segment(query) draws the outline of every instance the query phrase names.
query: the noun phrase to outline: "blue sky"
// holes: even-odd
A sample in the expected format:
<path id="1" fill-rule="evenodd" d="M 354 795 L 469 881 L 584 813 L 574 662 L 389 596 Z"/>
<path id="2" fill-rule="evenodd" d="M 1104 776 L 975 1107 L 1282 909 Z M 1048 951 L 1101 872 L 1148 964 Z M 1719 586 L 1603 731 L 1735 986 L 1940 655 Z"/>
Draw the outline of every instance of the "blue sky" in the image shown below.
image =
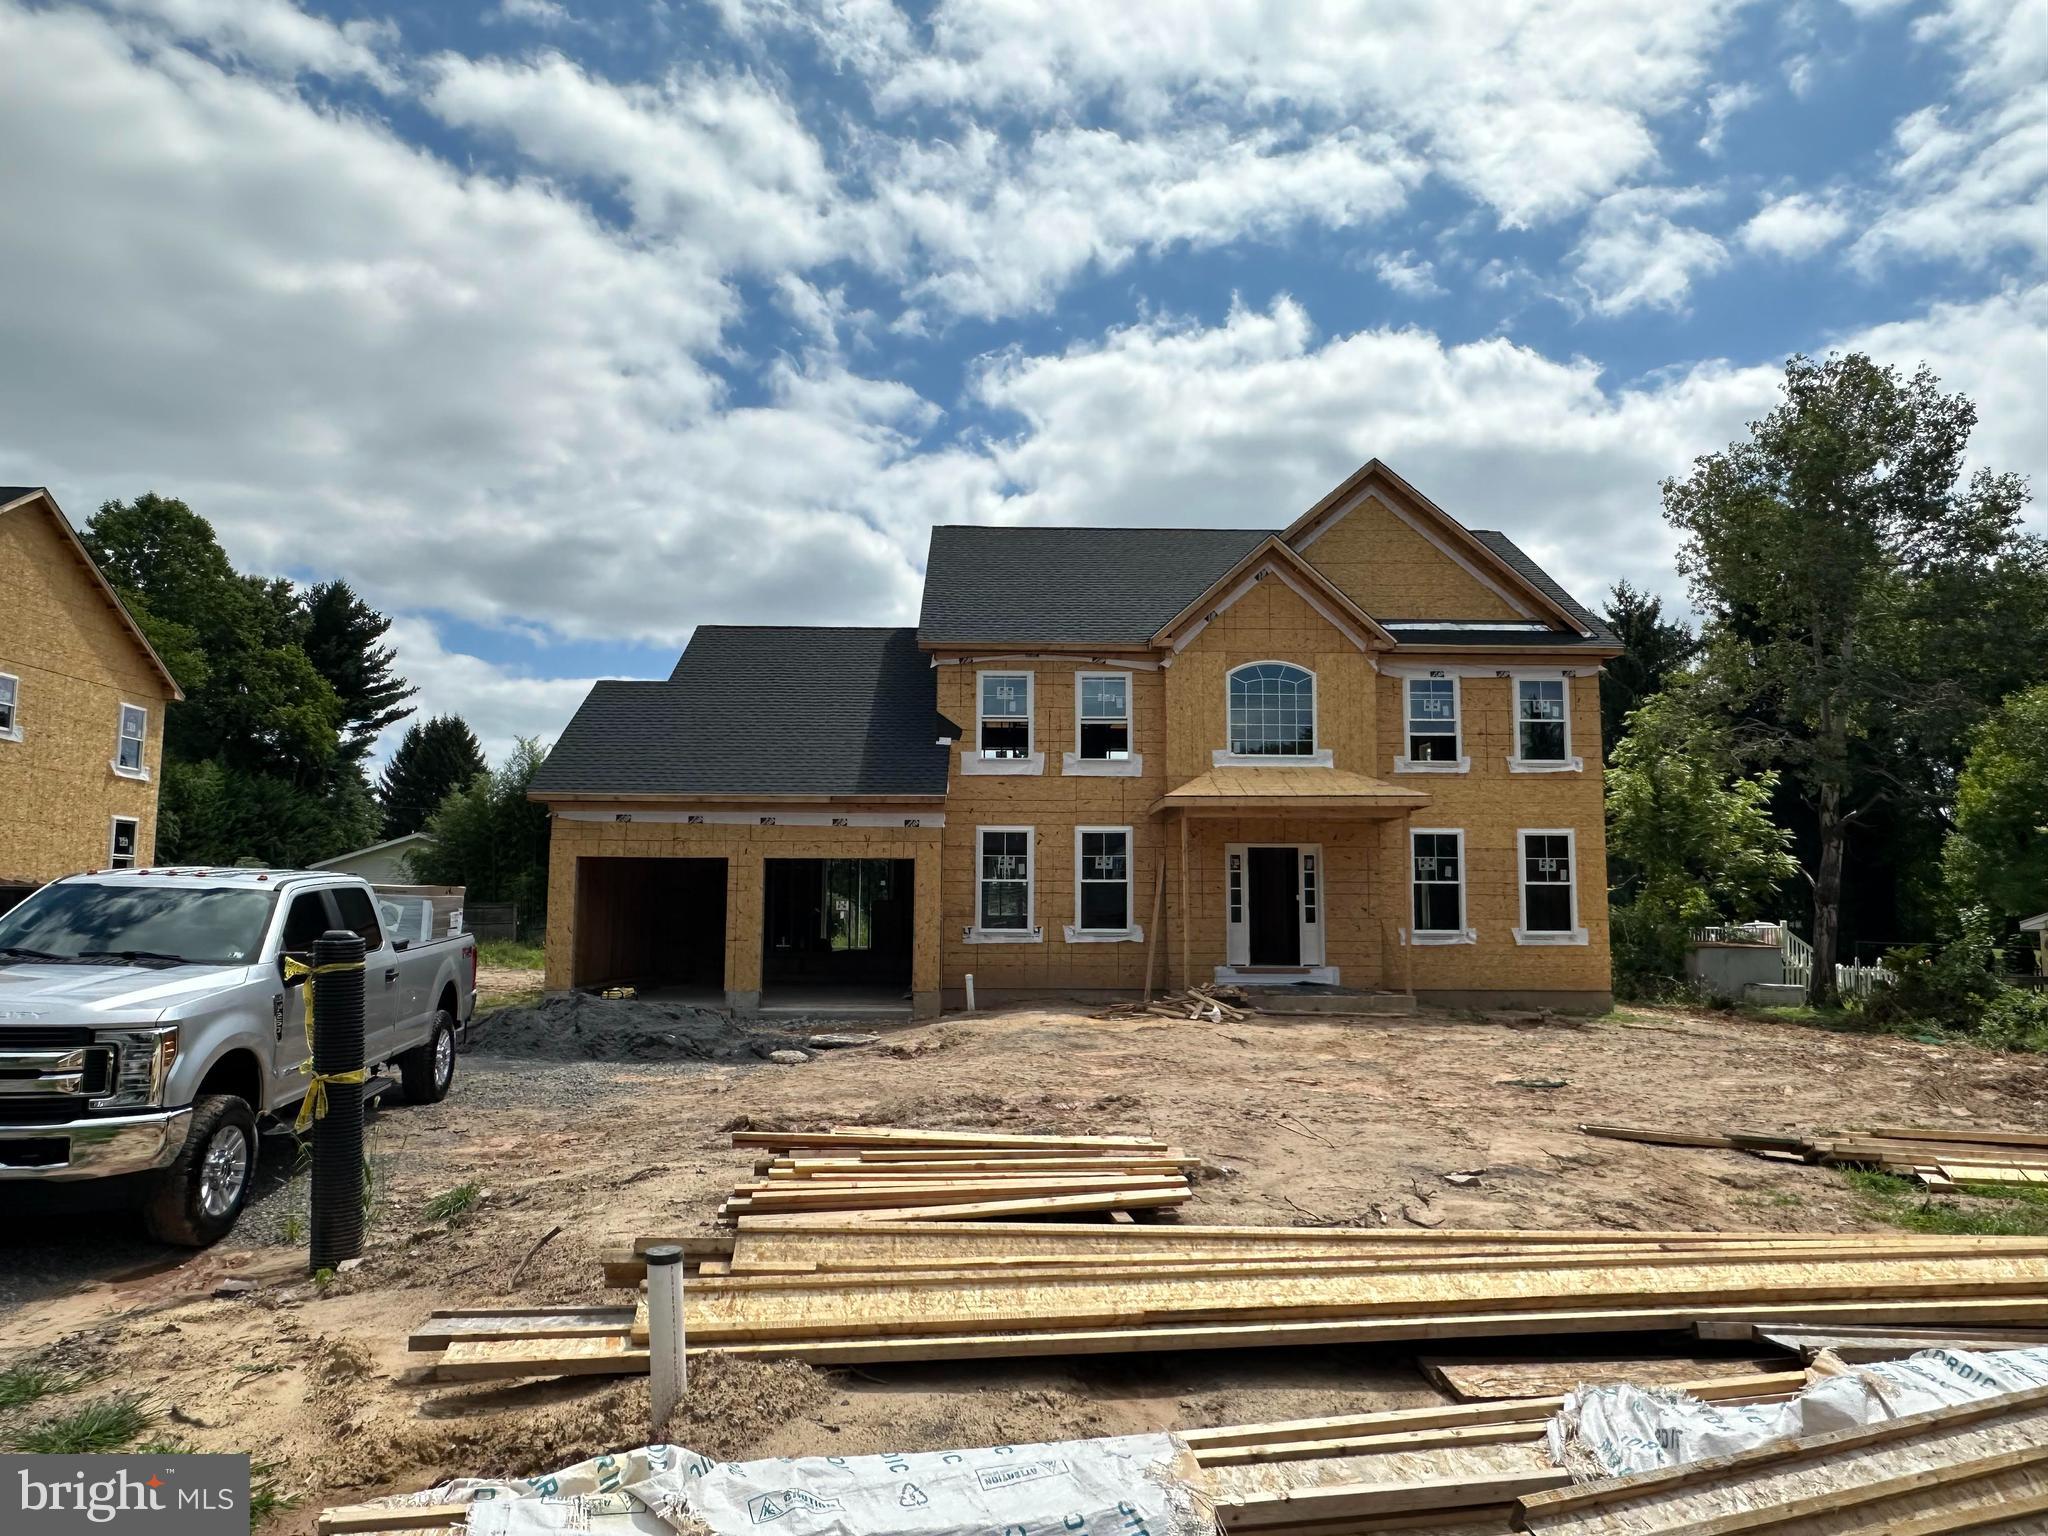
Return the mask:
<path id="1" fill-rule="evenodd" d="M 466 714 L 496 755 L 518 734 L 553 735 L 594 676 L 662 676 L 696 622 L 913 622 L 927 532 L 935 521 L 1282 524 L 1366 457 L 1380 455 L 1470 525 L 1505 529 L 1589 601 L 1621 578 L 1682 598 L 1656 487 L 1767 408 L 1786 354 L 1858 345 L 1908 369 L 1923 360 L 1980 402 L 1979 461 L 2038 476 L 2048 441 L 2048 4 L 2041 0 L 1380 0 L 633 0 L 495 0 L 486 6 L 227 0 L 0 1 L 0 481 L 49 484 L 72 515 L 153 488 L 210 515 L 242 565 L 308 579 L 344 575 L 386 611 L 425 708 Z"/>

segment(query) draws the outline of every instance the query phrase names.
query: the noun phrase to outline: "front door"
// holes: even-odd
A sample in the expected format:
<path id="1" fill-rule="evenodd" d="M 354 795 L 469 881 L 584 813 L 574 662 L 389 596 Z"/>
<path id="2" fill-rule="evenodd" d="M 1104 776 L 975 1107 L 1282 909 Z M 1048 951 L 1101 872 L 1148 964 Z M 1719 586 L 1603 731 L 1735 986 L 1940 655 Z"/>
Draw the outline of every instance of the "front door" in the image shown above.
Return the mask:
<path id="1" fill-rule="evenodd" d="M 1291 967 L 1301 965 L 1300 852 L 1293 846 L 1251 846 L 1247 851 L 1247 885 L 1248 959 L 1252 967 Z"/>

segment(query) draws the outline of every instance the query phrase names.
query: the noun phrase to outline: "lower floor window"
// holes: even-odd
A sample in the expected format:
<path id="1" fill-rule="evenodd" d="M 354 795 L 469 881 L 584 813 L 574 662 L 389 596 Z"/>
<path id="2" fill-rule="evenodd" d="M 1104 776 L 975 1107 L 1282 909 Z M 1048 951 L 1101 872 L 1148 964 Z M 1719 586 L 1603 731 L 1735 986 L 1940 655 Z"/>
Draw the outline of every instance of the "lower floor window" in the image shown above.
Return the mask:
<path id="1" fill-rule="evenodd" d="M 1413 899 L 1413 926 L 1417 933 L 1453 933 L 1464 928 L 1463 899 L 1462 833 L 1455 831 L 1415 831 L 1411 836 Z"/>
<path id="2" fill-rule="evenodd" d="M 982 930 L 1028 930 L 1030 921 L 1031 832 L 1027 829 L 982 829 L 979 836 L 978 925 Z"/>
<path id="3" fill-rule="evenodd" d="M 1081 829 L 1077 831 L 1077 927 L 1083 931 L 1120 932 L 1130 928 L 1130 832 L 1128 828 L 1109 829 Z"/>
<path id="4" fill-rule="evenodd" d="M 1523 925 L 1525 932 L 1569 934 L 1575 929 L 1572 838 L 1565 832 L 1524 832 L 1521 839 L 1521 870 Z"/>
<path id="5" fill-rule="evenodd" d="M 130 818 L 113 818 L 110 839 L 109 867 L 119 869 L 133 868 L 136 864 L 139 829 L 139 821 Z"/>

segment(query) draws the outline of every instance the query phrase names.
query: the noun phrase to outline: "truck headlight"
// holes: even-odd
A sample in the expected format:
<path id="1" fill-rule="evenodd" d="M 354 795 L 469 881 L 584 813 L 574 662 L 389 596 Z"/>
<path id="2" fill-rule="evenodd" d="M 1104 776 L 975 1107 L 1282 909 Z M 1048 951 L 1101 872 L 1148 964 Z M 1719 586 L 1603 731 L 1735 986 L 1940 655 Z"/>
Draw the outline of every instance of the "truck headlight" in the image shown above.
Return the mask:
<path id="1" fill-rule="evenodd" d="M 90 1101 L 93 1110 L 152 1107 L 161 1103 L 165 1085 L 178 1051 L 179 1028 L 174 1024 L 155 1028 L 99 1032 L 98 1041 L 114 1047 L 116 1053 L 112 1093 Z"/>

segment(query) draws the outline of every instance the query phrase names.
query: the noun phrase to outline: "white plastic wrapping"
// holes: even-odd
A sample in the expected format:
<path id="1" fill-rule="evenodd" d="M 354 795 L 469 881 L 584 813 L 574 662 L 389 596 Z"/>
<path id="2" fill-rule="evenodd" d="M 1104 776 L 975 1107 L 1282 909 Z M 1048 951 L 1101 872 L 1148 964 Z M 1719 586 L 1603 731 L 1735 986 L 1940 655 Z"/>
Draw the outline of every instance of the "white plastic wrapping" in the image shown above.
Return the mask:
<path id="1" fill-rule="evenodd" d="M 1819 1380 L 1784 1402 L 1738 1405 L 1707 1402 L 1679 1393 L 1619 1385 L 1578 1388 L 1547 1428 L 1551 1460 L 1582 1480 L 1653 1470 L 1743 1451 L 1775 1440 L 1819 1434 L 2048 1384 L 2048 1348 L 1984 1353 L 1936 1347 L 1902 1360 L 1857 1367 Z"/>

